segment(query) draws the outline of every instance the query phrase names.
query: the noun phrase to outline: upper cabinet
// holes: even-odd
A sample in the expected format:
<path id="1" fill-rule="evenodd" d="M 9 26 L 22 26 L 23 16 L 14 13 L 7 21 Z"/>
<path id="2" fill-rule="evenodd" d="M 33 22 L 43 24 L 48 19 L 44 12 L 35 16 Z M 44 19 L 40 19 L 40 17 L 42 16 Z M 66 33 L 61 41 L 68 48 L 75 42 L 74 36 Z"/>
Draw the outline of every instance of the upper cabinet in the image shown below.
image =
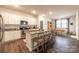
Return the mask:
<path id="1" fill-rule="evenodd" d="M 29 25 L 37 25 L 36 19 L 37 20 L 36 18 L 29 15 L 30 16 L 22 16 L 18 15 L 5 12 L 2 12 L 1 14 L 3 18 L 4 24 L 20 24 L 20 21 L 25 20 L 23 21 L 27 21 Z"/>

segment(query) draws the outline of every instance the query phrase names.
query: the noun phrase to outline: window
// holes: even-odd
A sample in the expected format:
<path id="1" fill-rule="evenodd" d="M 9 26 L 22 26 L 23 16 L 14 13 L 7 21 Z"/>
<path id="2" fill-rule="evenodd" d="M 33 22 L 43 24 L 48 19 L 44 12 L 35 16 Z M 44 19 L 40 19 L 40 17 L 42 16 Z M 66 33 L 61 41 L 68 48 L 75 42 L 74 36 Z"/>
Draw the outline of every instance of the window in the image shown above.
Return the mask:
<path id="1" fill-rule="evenodd" d="M 56 20 L 56 28 L 68 28 L 68 20 L 67 19 L 64 19 L 60 20 Z"/>
<path id="2" fill-rule="evenodd" d="M 68 28 L 68 20 L 66 19 L 62 19 L 62 28 Z"/>
<path id="3" fill-rule="evenodd" d="M 61 20 L 57 20 L 56 23 L 56 28 L 61 28 Z"/>

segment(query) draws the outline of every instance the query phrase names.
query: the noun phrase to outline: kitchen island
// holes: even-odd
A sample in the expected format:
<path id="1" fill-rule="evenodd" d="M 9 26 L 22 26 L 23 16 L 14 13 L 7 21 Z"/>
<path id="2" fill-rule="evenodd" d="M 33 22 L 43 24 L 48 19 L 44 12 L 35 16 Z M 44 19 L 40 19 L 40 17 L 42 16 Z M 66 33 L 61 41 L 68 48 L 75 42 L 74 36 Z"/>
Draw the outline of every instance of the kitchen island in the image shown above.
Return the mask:
<path id="1" fill-rule="evenodd" d="M 54 34 L 53 36 L 52 31 L 46 31 L 34 30 L 36 31 L 32 30 L 31 31 L 27 31 L 26 38 L 27 46 L 29 50 L 30 51 L 35 53 L 46 52 L 47 52 L 47 49 L 51 47 L 53 44 L 54 38 Z"/>

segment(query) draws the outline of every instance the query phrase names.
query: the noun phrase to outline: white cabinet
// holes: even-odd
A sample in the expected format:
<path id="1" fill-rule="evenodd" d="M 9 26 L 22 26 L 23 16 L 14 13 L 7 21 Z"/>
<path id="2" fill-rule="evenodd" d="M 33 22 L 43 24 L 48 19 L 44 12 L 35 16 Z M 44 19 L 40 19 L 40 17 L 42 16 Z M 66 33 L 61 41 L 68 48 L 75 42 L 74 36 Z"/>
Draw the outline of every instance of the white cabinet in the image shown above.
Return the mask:
<path id="1" fill-rule="evenodd" d="M 20 24 L 20 16 L 19 16 L 12 14 L 6 13 L 2 13 L 2 17 L 3 17 L 4 24 Z"/>
<path id="2" fill-rule="evenodd" d="M 22 38 L 21 37 L 21 31 L 5 31 L 4 33 L 3 42 L 14 40 Z"/>
<path id="3" fill-rule="evenodd" d="M 1 14 L 3 18 L 4 22 L 4 24 L 20 24 L 21 19 L 22 20 L 27 21 L 29 25 L 37 25 L 37 19 L 33 17 L 29 16 L 21 16 L 14 14 L 2 12 Z"/>

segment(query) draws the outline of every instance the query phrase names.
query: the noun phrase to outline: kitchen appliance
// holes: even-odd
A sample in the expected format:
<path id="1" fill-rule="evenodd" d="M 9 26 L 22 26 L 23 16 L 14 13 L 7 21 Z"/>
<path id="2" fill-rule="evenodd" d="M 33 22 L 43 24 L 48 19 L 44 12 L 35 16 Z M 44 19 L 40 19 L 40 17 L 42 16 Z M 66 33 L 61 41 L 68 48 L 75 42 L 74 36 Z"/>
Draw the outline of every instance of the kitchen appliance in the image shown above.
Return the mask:
<path id="1" fill-rule="evenodd" d="M 5 42 L 13 40 L 20 39 L 21 37 L 21 32 L 19 28 L 20 28 L 20 25 L 18 24 L 5 24 L 4 21 L 5 21 L 2 16 L 1 14 L 0 16 L 0 42 Z"/>
<path id="2" fill-rule="evenodd" d="M 21 34 L 21 38 L 25 39 L 26 37 L 26 31 L 28 28 L 27 24 L 28 26 L 28 22 L 26 21 L 22 21 L 24 20 L 20 21 L 20 26 Z"/>
<path id="3" fill-rule="evenodd" d="M 0 42 L 3 38 L 4 32 L 3 25 L 4 25 L 2 16 L 0 14 Z"/>

